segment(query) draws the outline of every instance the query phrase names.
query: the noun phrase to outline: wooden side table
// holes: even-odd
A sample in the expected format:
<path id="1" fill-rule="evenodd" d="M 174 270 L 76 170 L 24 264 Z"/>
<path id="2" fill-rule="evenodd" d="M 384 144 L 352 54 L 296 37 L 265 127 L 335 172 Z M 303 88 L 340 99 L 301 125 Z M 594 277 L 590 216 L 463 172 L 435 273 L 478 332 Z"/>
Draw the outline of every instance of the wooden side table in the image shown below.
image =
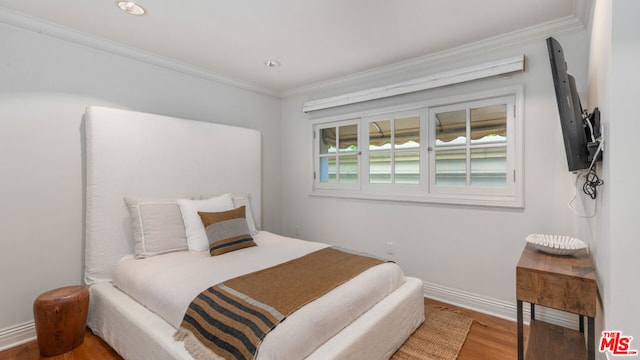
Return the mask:
<path id="1" fill-rule="evenodd" d="M 527 244 L 520 258 L 516 268 L 517 329 L 518 333 L 518 359 L 522 360 L 526 356 L 526 360 L 539 359 L 584 359 L 595 360 L 595 340 L 594 319 L 596 315 L 597 287 L 595 273 L 590 256 L 586 250 L 571 256 L 559 256 L 547 254 L 539 251 Z M 546 323 L 535 319 L 535 304 L 572 313 L 579 314 L 580 330 L 577 331 Z M 523 337 L 523 302 L 531 303 L 531 319 L 527 352 L 524 354 Z M 585 350 L 584 337 L 584 315 L 588 318 L 587 346 Z"/>
<path id="2" fill-rule="evenodd" d="M 83 286 L 69 286 L 48 291 L 38 296 L 34 302 L 33 307 L 38 346 L 41 356 L 55 356 L 73 350 L 82 344 L 85 335 L 89 300 L 89 290 Z"/>

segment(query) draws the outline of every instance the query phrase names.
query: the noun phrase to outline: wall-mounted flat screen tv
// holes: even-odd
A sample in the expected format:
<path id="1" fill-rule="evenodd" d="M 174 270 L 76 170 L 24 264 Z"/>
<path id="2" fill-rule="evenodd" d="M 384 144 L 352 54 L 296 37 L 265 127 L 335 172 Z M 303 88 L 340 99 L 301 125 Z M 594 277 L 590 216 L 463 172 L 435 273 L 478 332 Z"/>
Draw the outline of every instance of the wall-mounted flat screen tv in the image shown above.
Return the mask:
<path id="1" fill-rule="evenodd" d="M 582 108 L 574 77 L 568 73 L 562 47 L 556 39 L 549 36 L 546 40 L 554 84 L 565 148 L 569 171 L 577 171 L 590 168 L 594 156 L 599 156 L 598 149 L 600 138 L 600 114 L 597 107 L 591 114 L 587 114 Z"/>

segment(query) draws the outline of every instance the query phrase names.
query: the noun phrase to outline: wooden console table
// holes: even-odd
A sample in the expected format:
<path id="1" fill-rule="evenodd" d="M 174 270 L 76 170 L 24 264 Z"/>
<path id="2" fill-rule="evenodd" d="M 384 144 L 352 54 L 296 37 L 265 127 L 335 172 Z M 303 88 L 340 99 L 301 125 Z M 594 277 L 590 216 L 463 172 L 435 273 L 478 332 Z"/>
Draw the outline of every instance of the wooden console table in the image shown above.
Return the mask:
<path id="1" fill-rule="evenodd" d="M 516 268 L 517 329 L 518 335 L 518 359 L 523 360 L 525 356 L 527 360 L 543 359 L 547 360 L 558 359 L 584 359 L 595 360 L 595 340 L 594 319 L 596 315 L 597 286 L 595 273 L 590 256 L 586 249 L 572 256 L 559 256 L 542 253 L 527 244 L 520 258 Z M 535 304 L 580 315 L 580 331 L 569 329 L 543 322 L 535 319 Z M 531 303 L 531 320 L 526 354 L 524 353 L 523 334 L 523 302 Z M 588 332 L 586 349 L 584 338 L 584 315 L 588 318 Z"/>

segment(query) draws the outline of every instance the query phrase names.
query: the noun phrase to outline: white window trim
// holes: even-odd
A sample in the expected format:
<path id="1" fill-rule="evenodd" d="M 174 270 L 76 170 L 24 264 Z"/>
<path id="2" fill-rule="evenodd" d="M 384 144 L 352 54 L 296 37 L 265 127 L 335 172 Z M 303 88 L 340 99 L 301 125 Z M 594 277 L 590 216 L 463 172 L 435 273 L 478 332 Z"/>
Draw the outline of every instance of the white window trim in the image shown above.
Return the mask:
<path id="1" fill-rule="evenodd" d="M 360 191 L 362 182 L 360 178 L 362 174 L 361 170 L 362 166 L 362 157 L 360 156 L 362 139 L 361 136 L 361 123 L 360 118 L 350 118 L 350 119 L 327 122 L 316 123 L 313 127 L 314 137 L 314 189 L 321 190 L 357 191 Z M 331 183 L 324 183 L 320 182 L 320 154 L 319 143 L 320 129 L 334 127 L 348 126 L 351 125 L 358 125 L 358 142 L 357 146 L 358 150 L 358 167 L 359 171 L 358 182 L 357 184 Z M 340 154 L 339 152 L 336 155 L 338 158 L 349 154 Z"/>
<path id="2" fill-rule="evenodd" d="M 407 81 L 389 85 L 350 93 L 326 98 L 308 101 L 303 106 L 303 112 L 309 112 L 362 102 L 406 94 L 469 81 L 510 73 L 524 71 L 524 54 L 462 68 L 442 72 Z"/>
<path id="3" fill-rule="evenodd" d="M 399 105 L 331 116 L 312 120 L 311 124 L 313 131 L 321 124 L 337 123 L 342 125 L 342 121 L 351 120 L 359 121 L 359 151 L 363 150 L 362 145 L 366 130 L 362 119 L 397 112 L 414 112 L 418 109 L 428 109 L 453 104 L 468 102 L 473 102 L 484 99 L 513 96 L 515 105 L 513 129 L 508 130 L 513 132 L 513 160 L 515 164 L 513 168 L 513 193 L 509 195 L 473 195 L 434 193 L 429 189 L 418 189 L 423 186 L 428 187 L 428 180 L 423 181 L 422 176 L 431 176 L 431 162 L 428 158 L 432 156 L 426 152 L 428 141 L 422 136 L 431 136 L 432 131 L 421 131 L 421 150 L 425 155 L 421 157 L 421 169 L 429 169 L 421 172 L 421 182 L 416 192 L 396 191 L 373 193 L 363 179 L 367 164 L 361 155 L 359 183 L 363 186 L 352 189 L 333 187 L 318 186 L 318 179 L 314 179 L 311 191 L 308 195 L 317 197 L 345 198 L 416 203 L 423 203 L 446 204 L 491 207 L 520 208 L 524 207 L 524 90 L 524 86 L 516 86 L 472 93 Z M 318 170 L 318 147 L 317 140 L 313 139 L 313 154 L 314 172 Z M 429 120 L 427 115 L 421 118 L 421 127 L 427 130 Z"/>

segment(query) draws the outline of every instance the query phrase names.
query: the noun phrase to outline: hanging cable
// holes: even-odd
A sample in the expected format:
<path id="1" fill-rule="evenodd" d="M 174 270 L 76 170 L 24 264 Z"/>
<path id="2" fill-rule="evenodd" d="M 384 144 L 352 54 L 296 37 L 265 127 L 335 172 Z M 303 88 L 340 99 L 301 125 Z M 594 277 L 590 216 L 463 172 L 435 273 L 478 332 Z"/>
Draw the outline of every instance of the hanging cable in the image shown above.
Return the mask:
<path id="1" fill-rule="evenodd" d="M 597 187 L 603 185 L 604 183 L 596 174 L 595 168 L 591 168 L 584 176 L 585 178 L 585 182 L 583 185 L 583 192 L 587 195 L 592 199 L 596 199 L 597 195 Z"/>
<path id="2" fill-rule="evenodd" d="M 595 165 L 597 158 L 603 147 L 604 140 L 600 137 L 599 141 L 599 145 L 588 169 L 575 173 L 575 181 L 573 194 L 567 205 L 577 216 L 584 218 L 591 218 L 595 216 L 597 212 L 597 208 L 594 203 L 594 210 L 592 214 L 582 214 L 578 212 L 576 208 L 574 208 L 573 204 L 577 196 L 578 183 L 582 177 L 584 179 L 584 183 L 582 187 L 583 192 L 593 200 L 597 200 L 597 187 L 603 185 L 604 183 L 597 175 Z"/>
<path id="3" fill-rule="evenodd" d="M 604 139 L 599 139 L 599 144 L 588 170 L 584 176 L 585 182 L 583 185 L 583 192 L 587 195 L 592 199 L 596 199 L 597 195 L 597 187 L 603 185 L 604 183 L 598 176 L 596 172 L 595 164 L 600 153 L 603 147 Z"/>

